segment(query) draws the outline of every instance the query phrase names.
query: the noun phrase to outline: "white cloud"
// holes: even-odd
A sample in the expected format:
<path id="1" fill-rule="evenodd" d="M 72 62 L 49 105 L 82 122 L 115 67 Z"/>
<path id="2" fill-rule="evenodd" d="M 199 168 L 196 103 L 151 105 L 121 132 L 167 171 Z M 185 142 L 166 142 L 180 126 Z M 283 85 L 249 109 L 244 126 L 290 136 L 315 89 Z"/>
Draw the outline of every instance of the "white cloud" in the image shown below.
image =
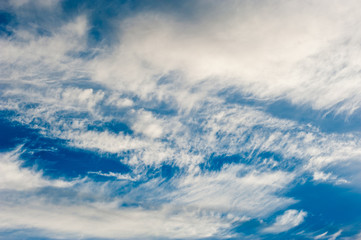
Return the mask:
<path id="1" fill-rule="evenodd" d="M 21 152 L 19 148 L 11 152 L 1 153 L 0 156 L 0 190 L 16 190 L 21 191 L 39 188 L 47 186 L 60 187 L 68 187 L 72 186 L 75 182 L 68 182 L 61 180 L 49 180 L 43 177 L 41 173 L 31 169 L 21 167 L 22 162 L 19 158 Z"/>
<path id="2" fill-rule="evenodd" d="M 240 223 L 254 217 L 264 217 L 277 210 L 295 202 L 295 200 L 276 196 L 278 192 L 293 180 L 293 175 L 281 171 L 271 172 L 260 172 L 245 166 L 229 166 L 218 173 L 198 174 L 183 175 L 179 178 L 163 184 L 161 179 L 154 179 L 140 185 L 124 195 L 111 197 L 117 185 L 108 183 L 100 184 L 89 181 L 80 183 L 73 189 L 76 193 L 75 197 L 60 194 L 54 204 L 52 196 L 43 193 L 41 197 L 34 195 L 24 195 L 16 201 L 12 201 L 7 198 L 0 198 L 0 229 L 36 229 L 37 233 L 43 236 L 66 238 L 105 238 L 120 239 L 143 238 L 151 239 L 168 238 L 188 239 L 186 238 L 223 237 L 231 236 L 226 232 L 233 222 Z M 125 177 L 115 173 L 104 174 L 100 172 L 98 174 L 106 176 Z M 122 204 L 134 203 L 138 206 L 130 207 L 122 207 Z M 244 176 L 237 176 L 243 172 L 248 171 Z M 86 201 L 92 198 L 96 201 Z"/>
<path id="3" fill-rule="evenodd" d="M 299 211 L 297 210 L 291 209 L 286 211 L 283 215 L 281 215 L 276 218 L 276 222 L 272 225 L 262 230 L 265 232 L 273 233 L 277 233 L 284 232 L 299 225 L 303 222 L 305 217 L 307 216 L 307 212 L 303 211 L 304 210 Z"/>
<path id="4" fill-rule="evenodd" d="M 315 240 L 320 239 L 321 239 L 325 237 L 326 236 L 328 232 L 327 231 L 323 233 L 318 235 L 313 239 L 317 239 Z"/>
<path id="5" fill-rule="evenodd" d="M 3 38 L 0 39 L 0 48 L 3 49 L 0 61 L 0 69 L 2 73 L 0 80 L 5 87 L 4 94 L 14 94 L 18 93 L 20 98 L 36 93 L 30 101 L 36 101 L 41 100 L 41 95 L 45 95 L 60 87 L 65 81 L 70 81 L 87 76 L 85 72 L 83 61 L 75 56 L 81 51 L 85 50 L 86 46 L 83 44 L 86 38 L 87 26 L 87 20 L 85 16 L 80 16 L 75 19 L 52 31 L 47 35 L 36 35 L 33 32 L 21 29 L 15 31 L 11 39 Z"/>
<path id="6" fill-rule="evenodd" d="M 107 98 L 106 102 L 108 105 L 112 105 L 117 107 L 120 108 L 131 107 L 135 104 L 134 103 L 131 99 L 127 98 L 123 98 L 116 94 L 112 94 Z"/>
<path id="7" fill-rule="evenodd" d="M 335 240 L 342 234 L 343 230 L 340 230 L 330 236 L 329 240 Z"/>
<path id="8" fill-rule="evenodd" d="M 327 173 L 316 171 L 313 174 L 313 180 L 323 182 L 332 182 L 336 184 L 346 184 L 350 182 L 345 179 L 341 178 L 339 178 L 335 176 L 330 173 L 325 174 Z"/>
<path id="9" fill-rule="evenodd" d="M 95 93 L 93 93 L 93 89 L 88 89 L 70 88 L 66 88 L 62 93 L 62 97 L 64 100 L 64 104 L 70 105 L 74 104 L 79 105 L 84 105 L 88 107 L 90 109 L 94 107 L 99 101 L 103 99 L 104 95 L 103 91 L 99 91 Z"/>
<path id="10" fill-rule="evenodd" d="M 189 174 L 179 181 L 177 190 L 172 197 L 176 203 L 184 205 L 216 211 L 225 212 L 230 212 L 241 217 L 245 216 L 253 218 L 266 216 L 276 210 L 284 207 L 295 202 L 294 198 L 278 197 L 276 193 L 286 188 L 289 183 L 293 181 L 294 177 L 293 173 L 288 173 L 280 171 L 272 171 L 260 172 L 250 167 L 239 165 L 231 165 L 224 168 L 219 172 Z"/>
<path id="11" fill-rule="evenodd" d="M 162 122 L 160 119 L 156 119 L 151 112 L 143 111 L 137 112 L 137 116 L 135 121 L 132 126 L 132 129 L 138 133 L 141 133 L 148 137 L 153 138 L 158 138 L 162 136 L 163 135 Z"/>
<path id="12" fill-rule="evenodd" d="M 26 199 L 27 201 L 17 205 L 7 202 L 1 202 L 0 207 L 0 228 L 5 229 L 14 229 L 18 228 L 27 229 L 36 229 L 38 234 L 56 238 L 102 238 L 121 239 L 144 238 L 150 239 L 169 238 L 178 238 L 182 239 L 189 238 L 208 237 L 214 235 L 223 227 L 228 227 L 229 223 L 220 221 L 220 217 L 215 215 L 205 215 L 200 212 L 174 208 L 170 206 L 152 210 L 143 209 L 140 207 L 116 208 L 117 203 L 99 203 L 93 204 L 85 203 L 77 205 L 71 204 L 54 204 L 42 201 L 41 199 Z"/>
<path id="13" fill-rule="evenodd" d="M 321 1 L 316 4 L 308 2 L 298 2 L 286 3 L 282 1 L 256 3 L 227 1 L 221 5 L 209 3 L 201 5 L 208 11 L 199 10 L 195 21 L 178 21 L 168 14 L 143 13 L 120 23 L 121 39 L 119 46 L 115 47 L 113 52 L 93 61 L 90 68 L 94 70 L 93 79 L 118 89 L 126 89 L 135 93 L 145 99 L 152 95 L 163 96 L 174 96 L 179 105 L 189 104 L 189 98 L 195 97 L 188 91 L 194 86 L 205 86 L 204 91 L 235 86 L 241 91 L 263 99 L 276 99 L 284 97 L 296 104 L 309 104 L 316 109 L 331 109 L 352 111 L 359 106 L 361 100 L 357 94 L 361 86 L 357 82 L 359 57 L 354 54 L 358 48 L 357 42 L 360 36 L 355 34 L 350 27 L 359 21 L 359 15 L 356 10 L 360 3 L 351 0 L 347 5 L 336 1 L 331 4 L 327 1 Z M 181 76 L 172 80 L 168 85 L 157 85 L 157 79 L 171 72 L 180 72 Z M 346 44 L 344 42 L 349 38 L 353 39 Z M 338 57 L 341 52 L 342 58 Z"/>

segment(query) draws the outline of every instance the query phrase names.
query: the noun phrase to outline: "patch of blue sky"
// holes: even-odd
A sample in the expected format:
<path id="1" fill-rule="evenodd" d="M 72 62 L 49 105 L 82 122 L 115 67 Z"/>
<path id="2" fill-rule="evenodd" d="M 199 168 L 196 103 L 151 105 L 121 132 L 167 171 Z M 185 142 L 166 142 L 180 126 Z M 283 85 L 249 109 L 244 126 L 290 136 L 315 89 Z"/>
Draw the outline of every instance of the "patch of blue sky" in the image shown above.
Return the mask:
<path id="1" fill-rule="evenodd" d="M 51 240 L 51 238 L 47 238 L 42 236 L 36 236 L 40 234 L 37 233 L 38 230 L 31 230 L 33 231 L 27 230 L 1 230 L 0 233 L 0 239 L 3 240 L 9 239 L 18 240 L 24 239 L 24 235 L 26 235 L 28 240 Z"/>
<path id="2" fill-rule="evenodd" d="M 13 15 L 10 13 L 5 11 L 1 11 L 0 9 L 0 37 L 7 37 L 13 34 L 12 30 L 9 26 L 15 19 L 14 15 Z"/>
<path id="3" fill-rule="evenodd" d="M 354 236 L 359 232 L 361 219 L 361 192 L 356 192 L 354 188 L 350 188 L 346 186 L 340 186 L 323 183 L 319 183 L 306 182 L 306 183 L 297 185 L 293 188 L 290 191 L 287 195 L 291 196 L 298 200 L 297 204 L 290 206 L 293 208 L 302 209 L 308 212 L 306 223 L 302 229 L 309 233 L 314 231 L 318 235 L 324 232 L 335 233 L 342 229 L 342 236 Z"/>
<path id="4" fill-rule="evenodd" d="M 88 125 L 87 128 L 88 130 L 93 131 L 95 131 L 93 130 L 101 132 L 108 131 L 117 134 L 121 132 L 122 133 L 126 135 L 130 135 L 133 134 L 133 130 L 126 124 L 122 122 L 115 120 L 114 120 L 107 122 L 99 121 L 95 121 Z"/>
<path id="5" fill-rule="evenodd" d="M 11 121 L 11 120 L 10 116 L 14 116 L 15 112 L 13 111 L 0 111 L 0 148 L 4 151 L 15 148 L 16 147 L 21 144 L 23 144 L 30 139 L 36 137 L 38 133 L 36 130 L 23 126 L 16 122 Z"/>
<path id="6" fill-rule="evenodd" d="M 21 156 L 25 161 L 24 167 L 36 166 L 43 171 L 45 176 L 49 176 L 55 178 L 61 177 L 74 178 L 88 176 L 88 172 L 96 172 L 100 171 L 106 173 L 111 172 L 124 173 L 128 173 L 130 170 L 125 164 L 121 163 L 121 158 L 115 154 L 97 154 L 99 153 L 67 147 L 64 142 L 43 138 L 41 138 L 34 142 L 35 139 L 31 139 L 32 143 L 31 145 L 25 144 L 26 151 Z"/>

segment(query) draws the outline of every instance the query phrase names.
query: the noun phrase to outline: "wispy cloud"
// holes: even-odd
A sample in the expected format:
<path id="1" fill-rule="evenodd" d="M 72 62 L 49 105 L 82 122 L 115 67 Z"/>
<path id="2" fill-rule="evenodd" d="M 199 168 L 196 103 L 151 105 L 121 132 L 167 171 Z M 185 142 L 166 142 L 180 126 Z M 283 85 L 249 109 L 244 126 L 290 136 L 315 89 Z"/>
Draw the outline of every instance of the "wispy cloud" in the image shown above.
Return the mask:
<path id="1" fill-rule="evenodd" d="M 302 210 L 300 211 L 292 209 L 291 210 L 287 210 L 283 215 L 277 216 L 276 220 L 274 224 L 262 230 L 265 232 L 274 233 L 278 233 L 287 231 L 299 225 L 303 222 L 305 217 L 307 216 L 307 212 L 305 212 Z"/>
<path id="2" fill-rule="evenodd" d="M 18 228 L 35 229 L 42 235 L 53 238 L 109 238 L 114 239 L 147 238 L 154 239 L 167 237 L 168 238 L 191 238 L 208 237 L 216 234 L 220 228 L 230 226 L 226 223 L 219 222 L 219 216 L 208 215 L 195 211 L 187 211 L 187 209 L 179 209 L 170 207 L 166 207 L 159 209 L 143 209 L 139 207 L 117 208 L 116 203 L 76 204 L 65 204 L 67 205 L 53 204 L 33 199 L 27 199 L 28 202 L 18 205 L 1 202 L 1 211 L 0 224 L 1 228 L 10 229 Z"/>
<path id="3" fill-rule="evenodd" d="M 16 193 L 7 192 L 7 198 L 0 198 L 1 208 L 0 226 L 4 229 L 38 229 L 39 234 L 51 237 L 63 237 L 67 238 L 94 237 L 119 239 L 140 238 L 198 238 L 216 236 L 223 238 L 230 235 L 227 230 L 234 222 L 240 223 L 248 220 L 252 217 L 263 217 L 275 210 L 295 202 L 291 199 L 281 198 L 275 195 L 276 191 L 283 188 L 293 178 L 286 173 L 279 172 L 259 173 L 251 171 L 244 176 L 235 176 L 242 171 L 247 171 L 246 167 L 229 167 L 220 174 L 212 174 L 201 176 L 185 176 L 176 181 L 167 183 L 173 190 L 167 190 L 158 180 L 145 183 L 122 196 L 110 198 L 108 194 L 117 189 L 107 184 L 100 186 L 92 182 L 79 182 L 74 190 L 77 196 L 68 193 L 63 195 L 59 192 L 58 198 L 54 199 L 51 191 L 44 189 L 40 198 L 35 194 L 22 195 L 22 198 L 14 202 L 8 200 L 16 197 Z M 36 187 L 54 186 L 58 188 L 59 184 L 45 184 Z M 107 174 L 97 173 L 104 176 L 121 176 L 113 173 Z M 142 200 L 135 203 L 134 199 L 142 196 Z M 137 203 L 137 205 L 127 207 L 127 204 Z M 96 199 L 96 201 L 86 201 L 86 199 Z M 159 202 L 161 195 L 165 199 Z M 71 187 L 71 185 L 62 184 L 66 187 Z M 224 231 L 224 235 L 218 235 Z"/>
<path id="4" fill-rule="evenodd" d="M 343 230 L 340 230 L 330 236 L 329 240 L 335 240 L 342 234 Z"/>
<path id="5" fill-rule="evenodd" d="M 43 177 L 41 173 L 33 169 L 29 169 L 21 167 L 22 162 L 19 158 L 21 151 L 20 147 L 13 151 L 0 154 L 0 190 L 9 190 L 24 191 L 44 187 L 50 186 L 55 187 L 71 187 L 76 182 L 70 182 L 62 180 L 50 180 Z"/>

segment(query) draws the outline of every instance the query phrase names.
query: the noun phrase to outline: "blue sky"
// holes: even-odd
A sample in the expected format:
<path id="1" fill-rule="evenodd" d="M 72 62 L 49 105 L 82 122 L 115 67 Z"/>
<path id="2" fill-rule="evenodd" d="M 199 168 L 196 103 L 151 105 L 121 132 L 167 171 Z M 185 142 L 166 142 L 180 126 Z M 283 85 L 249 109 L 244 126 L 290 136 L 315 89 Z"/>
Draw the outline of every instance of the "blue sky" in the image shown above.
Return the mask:
<path id="1" fill-rule="evenodd" d="M 361 17 L 358 1 L 202 1 L 141 1 L 3 0 L 0 6 L 0 239 L 278 239 L 361 239 L 361 115 L 360 46 L 361 34 L 358 28 Z"/>

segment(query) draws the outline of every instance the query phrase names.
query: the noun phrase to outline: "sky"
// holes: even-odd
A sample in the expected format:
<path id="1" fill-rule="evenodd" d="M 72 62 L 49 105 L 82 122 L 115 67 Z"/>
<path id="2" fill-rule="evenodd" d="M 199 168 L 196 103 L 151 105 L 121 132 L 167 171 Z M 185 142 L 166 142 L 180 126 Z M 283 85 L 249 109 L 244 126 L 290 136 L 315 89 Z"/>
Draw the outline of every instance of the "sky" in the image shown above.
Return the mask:
<path id="1" fill-rule="evenodd" d="M 159 239 L 242 240 L 294 239 L 361 240 L 361 32 L 359 27 L 361 2 L 354 0 L 285 1 L 281 0 L 183 0 L 135 1 L 129 0 L 1 0 L 0 5 L 0 239 L 12 240 L 89 239 Z"/>

